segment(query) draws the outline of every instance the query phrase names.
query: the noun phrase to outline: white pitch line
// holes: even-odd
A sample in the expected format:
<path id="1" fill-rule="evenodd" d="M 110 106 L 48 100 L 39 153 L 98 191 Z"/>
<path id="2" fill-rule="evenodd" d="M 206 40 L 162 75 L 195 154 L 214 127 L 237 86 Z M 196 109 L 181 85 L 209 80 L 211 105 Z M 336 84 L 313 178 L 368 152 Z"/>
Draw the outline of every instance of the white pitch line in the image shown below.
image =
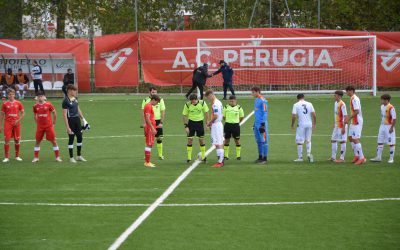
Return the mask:
<path id="1" fill-rule="evenodd" d="M 154 202 L 134 221 L 115 241 L 108 249 L 110 250 L 114 250 L 118 249 L 127 238 L 147 219 L 155 209 L 161 205 L 168 197 L 180 184 L 201 162 L 200 160 L 196 159 L 194 163 L 181 174 L 164 192 L 158 199 Z M 243 125 L 254 113 L 253 111 L 247 115 L 242 121 L 239 125 Z M 215 147 L 214 145 L 208 149 L 205 154 L 206 158 L 214 149 Z"/>
<path id="2" fill-rule="evenodd" d="M 400 198 L 396 197 L 397 198 L 373 198 L 363 199 L 341 200 L 331 200 L 309 201 L 300 201 L 278 202 L 254 202 L 236 203 L 232 202 L 230 203 L 188 203 L 190 204 L 182 203 L 160 204 L 159 207 L 202 207 L 225 206 L 263 206 L 286 205 L 299 205 L 322 204 L 349 203 L 364 203 L 369 202 L 392 201 L 400 201 Z M 147 207 L 152 204 L 123 204 L 107 203 L 103 204 L 95 203 L 92 204 L 88 203 L 29 203 L 25 202 L 21 203 L 15 202 L 0 202 L 0 207 L 1 205 L 8 206 L 41 206 L 74 207 Z"/>

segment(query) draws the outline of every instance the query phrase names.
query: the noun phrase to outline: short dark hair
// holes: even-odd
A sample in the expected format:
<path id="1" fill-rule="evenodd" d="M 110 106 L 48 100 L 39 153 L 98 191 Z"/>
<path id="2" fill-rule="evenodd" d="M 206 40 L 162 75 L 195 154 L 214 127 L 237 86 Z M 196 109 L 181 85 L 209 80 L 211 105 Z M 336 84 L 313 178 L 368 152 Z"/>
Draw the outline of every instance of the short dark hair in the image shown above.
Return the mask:
<path id="1" fill-rule="evenodd" d="M 41 90 L 37 92 L 37 96 L 44 96 L 45 95 L 44 91 L 41 91 Z"/>
<path id="2" fill-rule="evenodd" d="M 191 100 L 197 100 L 198 98 L 197 94 L 194 93 L 189 96 L 189 100 L 193 101 Z"/>
<path id="3" fill-rule="evenodd" d="M 158 102 L 161 100 L 159 96 L 157 95 L 151 95 L 150 99 L 153 100 L 157 101 Z"/>
<path id="4" fill-rule="evenodd" d="M 341 98 L 344 94 L 345 93 L 341 90 L 337 90 L 336 92 L 335 90 L 335 94 L 341 96 Z"/>
<path id="5" fill-rule="evenodd" d="M 383 94 L 381 97 L 381 99 L 390 101 L 391 100 L 391 96 L 388 94 Z"/>
<path id="6" fill-rule="evenodd" d="M 251 88 L 251 91 L 257 92 L 261 92 L 260 88 L 256 86 L 255 86 Z"/>
<path id="7" fill-rule="evenodd" d="M 77 87 L 76 86 L 72 84 L 68 84 L 66 88 L 68 90 L 66 91 L 72 90 L 76 91 L 77 89 Z"/>
<path id="8" fill-rule="evenodd" d="M 212 94 L 214 94 L 212 90 L 211 91 L 210 89 L 206 91 L 205 94 L 206 97 Z"/>
<path id="9" fill-rule="evenodd" d="M 33 60 L 33 63 L 38 64 L 38 61 L 37 60 Z"/>
<path id="10" fill-rule="evenodd" d="M 234 95 L 230 95 L 229 100 L 236 100 L 236 96 Z"/>
<path id="11" fill-rule="evenodd" d="M 355 87 L 351 85 L 347 86 L 345 90 L 347 91 L 345 92 L 349 91 L 351 91 L 355 92 Z"/>
<path id="12" fill-rule="evenodd" d="M 304 99 L 305 96 L 303 96 L 305 95 L 301 93 L 297 95 L 297 99 L 300 100 L 300 99 Z"/>
<path id="13" fill-rule="evenodd" d="M 153 86 L 149 87 L 149 92 L 151 92 L 153 90 L 157 90 L 157 88 Z"/>

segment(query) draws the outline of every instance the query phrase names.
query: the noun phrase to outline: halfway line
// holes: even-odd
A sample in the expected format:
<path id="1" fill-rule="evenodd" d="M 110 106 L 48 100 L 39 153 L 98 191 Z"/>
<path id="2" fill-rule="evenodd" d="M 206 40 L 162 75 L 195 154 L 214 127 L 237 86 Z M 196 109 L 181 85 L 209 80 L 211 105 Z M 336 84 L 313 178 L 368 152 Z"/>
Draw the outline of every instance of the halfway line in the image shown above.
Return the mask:
<path id="1" fill-rule="evenodd" d="M 179 185 L 201 162 L 198 158 L 191 166 L 187 169 L 171 184 L 157 200 L 153 203 L 125 230 L 115 241 L 108 249 L 111 250 L 115 250 L 119 248 L 122 244 L 143 222 L 143 221 L 147 219 L 156 208 L 162 204 L 165 200 Z M 254 113 L 253 111 L 247 115 L 242 121 L 239 125 L 243 125 Z M 205 154 L 206 158 L 214 149 L 215 147 L 214 145 L 208 149 Z"/>

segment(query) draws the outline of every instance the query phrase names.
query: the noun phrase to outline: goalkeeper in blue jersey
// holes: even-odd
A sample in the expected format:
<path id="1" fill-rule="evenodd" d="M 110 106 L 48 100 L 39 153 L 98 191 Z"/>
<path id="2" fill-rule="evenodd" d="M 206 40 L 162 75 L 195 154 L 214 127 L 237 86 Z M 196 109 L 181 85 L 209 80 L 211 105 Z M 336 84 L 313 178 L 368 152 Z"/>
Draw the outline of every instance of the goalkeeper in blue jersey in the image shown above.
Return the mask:
<path id="1" fill-rule="evenodd" d="M 252 95 L 255 99 L 254 106 L 254 115 L 255 119 L 253 129 L 255 137 L 256 142 L 258 147 L 258 153 L 259 157 L 255 162 L 259 164 L 266 164 L 268 155 L 268 123 L 267 119 L 268 115 L 268 101 L 261 95 L 261 91 L 259 87 L 254 87 L 250 90 L 252 91 Z"/>

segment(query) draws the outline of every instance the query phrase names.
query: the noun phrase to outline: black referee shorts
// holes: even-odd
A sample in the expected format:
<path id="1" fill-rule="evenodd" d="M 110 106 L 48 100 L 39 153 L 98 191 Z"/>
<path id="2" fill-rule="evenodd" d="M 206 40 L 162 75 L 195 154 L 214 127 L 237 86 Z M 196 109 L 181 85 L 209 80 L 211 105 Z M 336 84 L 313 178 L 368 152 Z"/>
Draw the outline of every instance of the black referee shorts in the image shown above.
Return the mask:
<path id="1" fill-rule="evenodd" d="M 156 133 L 155 137 L 157 138 L 159 137 L 163 138 L 163 127 L 159 127 L 161 128 L 156 128 L 157 133 Z M 156 126 L 158 126 L 161 122 L 161 120 L 156 120 Z"/>
<path id="2" fill-rule="evenodd" d="M 188 137 L 192 137 L 196 135 L 197 137 L 202 138 L 203 138 L 205 133 L 204 130 L 204 125 L 203 121 L 193 121 L 189 120 L 188 123 L 189 132 Z"/>
<path id="3" fill-rule="evenodd" d="M 225 123 L 224 128 L 224 138 L 226 139 L 230 139 L 232 136 L 235 139 L 240 139 L 240 127 L 239 123 Z"/>
<path id="4" fill-rule="evenodd" d="M 68 117 L 68 123 L 72 132 L 77 136 L 82 134 L 82 130 L 81 121 L 79 117 Z"/>

